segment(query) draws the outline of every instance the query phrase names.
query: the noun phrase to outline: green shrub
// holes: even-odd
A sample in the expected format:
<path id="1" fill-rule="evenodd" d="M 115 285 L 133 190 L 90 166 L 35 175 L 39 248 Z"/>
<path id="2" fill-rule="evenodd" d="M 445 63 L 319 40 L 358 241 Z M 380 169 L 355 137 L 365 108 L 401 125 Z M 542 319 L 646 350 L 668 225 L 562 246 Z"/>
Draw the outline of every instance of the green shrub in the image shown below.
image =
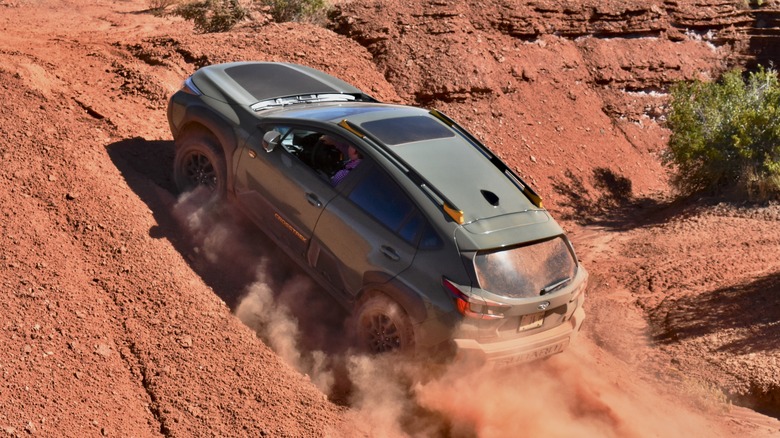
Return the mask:
<path id="1" fill-rule="evenodd" d="M 676 84 L 671 91 L 671 108 L 668 125 L 672 131 L 668 149 L 664 157 L 666 163 L 677 169 L 673 180 L 683 192 L 689 194 L 703 191 L 724 192 L 734 192 L 753 198 L 765 199 L 780 194 L 780 87 L 776 70 L 759 67 L 758 71 L 748 74 L 745 79 L 739 70 L 728 71 L 718 82 L 696 82 Z"/>
<path id="2" fill-rule="evenodd" d="M 225 32 L 233 28 L 236 24 L 247 16 L 247 11 L 239 4 L 238 0 L 206 0 L 190 2 L 180 5 L 174 10 L 174 14 L 178 15 L 186 19 L 194 22 L 196 31 L 206 33 Z"/>
<path id="3" fill-rule="evenodd" d="M 268 7 L 271 15 L 276 22 L 303 21 L 315 22 L 324 20 L 328 7 L 326 0 L 261 0 L 261 3 Z"/>

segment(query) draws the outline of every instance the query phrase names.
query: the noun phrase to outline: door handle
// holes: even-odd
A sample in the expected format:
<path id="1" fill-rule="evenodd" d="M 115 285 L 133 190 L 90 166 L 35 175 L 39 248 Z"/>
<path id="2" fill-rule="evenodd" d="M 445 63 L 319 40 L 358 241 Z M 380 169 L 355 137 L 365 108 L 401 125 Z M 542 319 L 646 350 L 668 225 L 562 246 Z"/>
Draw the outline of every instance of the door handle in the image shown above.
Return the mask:
<path id="1" fill-rule="evenodd" d="M 317 208 L 321 208 L 322 207 L 322 203 L 321 202 L 315 194 L 311 193 L 306 193 L 306 199 L 308 203 Z"/>
<path id="2" fill-rule="evenodd" d="M 380 248 L 381 252 L 388 258 L 394 261 L 396 261 L 400 260 L 400 256 L 396 251 L 396 250 L 391 247 L 386 245 L 382 245 Z"/>

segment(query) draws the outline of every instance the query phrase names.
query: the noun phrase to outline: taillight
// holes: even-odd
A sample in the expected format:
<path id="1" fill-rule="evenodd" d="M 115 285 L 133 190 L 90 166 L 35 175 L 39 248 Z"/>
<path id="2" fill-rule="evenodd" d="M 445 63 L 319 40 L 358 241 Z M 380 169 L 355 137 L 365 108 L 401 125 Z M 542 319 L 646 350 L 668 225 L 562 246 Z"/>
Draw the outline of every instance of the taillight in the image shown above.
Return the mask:
<path id="1" fill-rule="evenodd" d="M 467 317 L 490 320 L 504 318 L 504 313 L 510 306 L 483 299 L 483 298 L 466 294 L 454 283 L 443 277 L 442 284 L 450 293 L 453 296 L 458 312 Z"/>

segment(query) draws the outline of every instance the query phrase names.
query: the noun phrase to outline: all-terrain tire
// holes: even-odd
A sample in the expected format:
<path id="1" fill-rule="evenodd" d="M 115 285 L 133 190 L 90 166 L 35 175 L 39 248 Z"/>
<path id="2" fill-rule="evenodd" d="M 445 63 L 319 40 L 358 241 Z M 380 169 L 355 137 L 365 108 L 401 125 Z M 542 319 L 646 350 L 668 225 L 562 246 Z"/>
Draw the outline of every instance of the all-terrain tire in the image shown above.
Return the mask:
<path id="1" fill-rule="evenodd" d="M 411 321 L 404 309 L 397 303 L 384 294 L 376 294 L 363 301 L 359 306 L 355 315 L 355 332 L 359 348 L 373 354 L 377 354 L 393 352 L 410 353 L 414 351 L 414 333 Z"/>
<path id="2" fill-rule="evenodd" d="M 219 196 L 224 196 L 227 190 L 227 174 L 225 157 L 216 139 L 208 133 L 199 130 L 186 132 L 176 142 L 176 151 L 174 161 L 173 175 L 175 184 L 180 192 L 187 192 L 202 186 Z"/>

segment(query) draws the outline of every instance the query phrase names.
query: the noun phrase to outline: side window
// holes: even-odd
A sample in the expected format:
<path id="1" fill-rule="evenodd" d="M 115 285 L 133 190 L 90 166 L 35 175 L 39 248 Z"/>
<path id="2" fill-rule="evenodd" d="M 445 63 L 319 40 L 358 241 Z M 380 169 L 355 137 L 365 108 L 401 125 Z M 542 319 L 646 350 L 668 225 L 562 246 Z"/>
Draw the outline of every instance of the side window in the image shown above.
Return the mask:
<path id="1" fill-rule="evenodd" d="M 334 187 L 353 169 L 360 163 L 362 156 L 352 144 L 338 136 L 318 131 L 298 128 L 288 129 L 282 133 L 281 146 L 289 153 L 293 155 L 312 169 L 323 178 L 329 180 Z"/>
<path id="2" fill-rule="evenodd" d="M 409 243 L 416 244 L 425 221 L 422 215 L 403 190 L 388 176 L 383 171 L 375 170 L 366 175 L 354 188 L 347 197 L 368 214 Z"/>

